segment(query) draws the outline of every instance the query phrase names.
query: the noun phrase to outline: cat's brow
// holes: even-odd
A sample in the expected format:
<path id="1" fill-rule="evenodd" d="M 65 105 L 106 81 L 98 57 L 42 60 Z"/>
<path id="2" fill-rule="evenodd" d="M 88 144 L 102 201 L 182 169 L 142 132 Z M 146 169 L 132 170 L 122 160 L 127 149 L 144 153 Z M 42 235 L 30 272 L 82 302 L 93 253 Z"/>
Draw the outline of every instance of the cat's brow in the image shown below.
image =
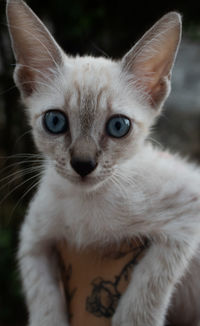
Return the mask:
<path id="1" fill-rule="evenodd" d="M 99 107 L 101 98 L 103 94 L 106 90 L 107 88 L 106 87 L 102 87 L 99 92 L 97 96 L 96 105 L 97 109 Z"/>
<path id="2" fill-rule="evenodd" d="M 81 101 L 81 91 L 79 86 L 77 82 L 75 82 L 74 85 L 77 95 L 77 104 L 80 109 Z"/>
<path id="3" fill-rule="evenodd" d="M 97 92 L 96 93 L 89 89 L 83 88 L 85 89 L 80 89 L 79 83 L 75 83 L 75 87 L 77 94 L 77 103 L 79 110 L 80 114 L 81 130 L 84 134 L 87 130 L 89 130 L 95 118 L 95 113 L 96 111 L 99 107 L 101 98 L 103 94 L 106 89 L 107 88 L 103 87 Z"/>
<path id="4" fill-rule="evenodd" d="M 94 95 L 92 92 L 88 91 L 84 93 L 81 98 L 81 104 L 79 109 L 80 111 L 80 116 L 81 126 L 82 132 L 83 132 L 90 129 L 93 123 L 95 117 L 96 105 Z"/>

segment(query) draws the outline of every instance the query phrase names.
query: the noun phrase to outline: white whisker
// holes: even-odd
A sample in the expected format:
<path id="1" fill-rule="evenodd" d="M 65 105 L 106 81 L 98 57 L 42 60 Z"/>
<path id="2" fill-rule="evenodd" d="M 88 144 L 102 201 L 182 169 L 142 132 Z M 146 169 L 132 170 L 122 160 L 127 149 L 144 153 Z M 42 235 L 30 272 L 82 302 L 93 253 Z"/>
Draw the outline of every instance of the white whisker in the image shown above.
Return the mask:
<path id="1" fill-rule="evenodd" d="M 122 197 L 122 198 L 126 198 L 126 192 L 124 188 L 120 183 L 117 177 L 115 177 L 117 176 L 113 174 L 112 176 L 111 174 L 110 180 L 117 188 L 120 193 Z"/>
<path id="2" fill-rule="evenodd" d="M 131 175 L 126 175 L 121 173 L 119 170 L 115 170 L 114 173 L 115 176 L 124 181 L 122 182 L 123 184 L 126 183 L 129 185 L 133 185 L 135 182 L 136 181 L 133 175 L 129 176 Z"/>
<path id="3" fill-rule="evenodd" d="M 10 215 L 9 220 L 10 221 L 14 212 L 20 203 L 31 191 L 33 189 L 37 186 L 39 185 L 40 181 L 41 180 L 36 181 L 36 182 L 34 181 L 28 189 L 20 198 L 17 202 L 13 209 L 12 210 Z M 39 173 L 36 175 L 35 176 L 36 178 L 41 176 L 43 174 Z"/>
<path id="4" fill-rule="evenodd" d="M 8 186 L 13 183 L 20 178 L 21 178 L 26 175 L 30 174 L 36 171 L 39 171 L 37 170 L 43 166 L 38 166 L 40 167 L 32 167 L 28 168 L 18 171 L 15 172 L 5 177 L 0 180 L 0 184 L 5 182 L 6 180 L 7 182 L 5 184 L 0 187 L 0 191 L 7 187 Z"/>
<path id="5" fill-rule="evenodd" d="M 42 160 L 25 160 L 18 162 L 13 163 L 8 165 L 1 169 L 0 168 L 0 173 L 2 174 L 6 172 L 8 170 L 14 167 L 15 168 L 20 168 L 21 165 L 33 163 L 41 164 L 41 166 L 44 161 L 44 160 L 41 159 Z M 1 183 L 1 179 L 0 181 Z"/>
<path id="6" fill-rule="evenodd" d="M 19 188 L 21 187 L 28 182 L 35 178 L 37 176 L 33 176 L 29 178 L 21 183 L 15 187 L 8 193 L 4 196 L 0 202 L 0 204 L 1 206 L 3 202 L 15 191 Z"/>
<path id="7" fill-rule="evenodd" d="M 159 148 L 161 149 L 159 150 L 163 150 L 163 146 L 159 141 L 154 138 L 150 136 L 148 136 L 147 140 L 151 141 L 151 142 L 157 146 Z"/>
<path id="8" fill-rule="evenodd" d="M 21 141 L 22 138 L 28 134 L 31 134 L 32 130 L 31 129 L 25 132 L 21 135 L 19 136 L 15 142 L 15 146 L 19 141 Z"/>
<path id="9" fill-rule="evenodd" d="M 2 91 L 1 93 L 0 91 L 0 96 L 4 96 L 2 95 L 6 94 L 11 91 L 17 88 L 16 84 L 15 86 L 14 84 L 13 86 L 7 89 Z"/>
<path id="10" fill-rule="evenodd" d="M 0 158 L 5 159 L 9 159 L 22 158 L 35 157 L 44 158 L 44 155 L 39 153 L 35 154 L 37 153 L 18 153 L 20 154 L 16 154 L 4 156 L 0 156 Z"/>

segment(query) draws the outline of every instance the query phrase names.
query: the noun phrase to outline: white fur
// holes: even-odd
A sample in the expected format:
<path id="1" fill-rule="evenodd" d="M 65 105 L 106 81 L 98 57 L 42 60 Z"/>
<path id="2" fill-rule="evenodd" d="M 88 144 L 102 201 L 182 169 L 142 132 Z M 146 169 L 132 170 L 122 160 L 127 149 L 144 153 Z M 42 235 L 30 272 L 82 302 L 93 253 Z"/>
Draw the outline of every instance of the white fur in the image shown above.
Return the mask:
<path id="1" fill-rule="evenodd" d="M 185 272 L 200 242 L 200 172 L 197 167 L 184 161 L 178 157 L 160 151 L 154 148 L 145 140 L 164 100 L 169 93 L 171 68 L 175 57 L 179 41 L 180 27 L 180 17 L 176 14 L 169 14 L 156 24 L 160 34 L 155 37 L 155 28 L 145 35 L 141 42 L 143 56 L 142 61 L 143 68 L 141 77 L 139 66 L 141 61 L 138 57 L 139 42 L 120 63 L 101 58 L 83 57 L 70 58 L 62 54 L 62 61 L 57 72 L 53 61 L 49 71 L 49 77 L 45 66 L 45 75 L 42 68 L 43 52 L 41 61 L 38 53 L 37 64 L 42 76 L 37 76 L 35 83 L 35 91 L 28 96 L 19 77 L 19 70 L 23 69 L 19 61 L 15 77 L 22 94 L 37 146 L 44 154 L 46 159 L 43 176 L 36 194 L 30 204 L 20 235 L 20 246 L 18 255 L 24 288 L 30 315 L 30 326 L 68 326 L 65 309 L 60 294 L 56 276 L 56 267 L 53 263 L 52 247 L 59 240 L 64 239 L 79 249 L 94 245 L 100 248 L 128 239 L 139 237 L 148 237 L 151 241 L 151 246 L 143 260 L 136 266 L 133 279 L 121 300 L 112 321 L 112 326 L 162 326 L 175 285 Z M 70 150 L 88 140 L 91 139 L 100 153 L 96 170 L 88 178 L 84 184 L 70 165 Z M 52 108 L 58 108 L 67 114 L 70 122 L 70 135 L 55 136 L 47 134 L 42 124 L 43 113 Z M 133 124 L 132 130 L 126 138 L 117 140 L 105 136 L 105 126 L 108 116 L 119 113 L 128 116 Z M 23 14 L 25 20 L 30 19 L 29 11 L 22 1 L 10 0 L 8 4 L 8 18 L 11 23 L 16 14 L 12 9 L 17 5 Z M 14 50 L 22 55 L 26 44 L 21 49 L 15 39 L 17 33 L 10 28 L 14 43 Z M 95 117 L 88 130 L 83 130 L 84 117 Z M 103 148 L 100 140 L 103 134 L 106 138 L 107 146 Z M 160 64 L 159 73 L 152 71 L 156 61 Z M 54 54 L 59 50 L 51 39 L 49 48 L 55 48 Z M 37 39 L 37 31 L 33 29 L 33 41 Z M 43 24 L 34 18 L 34 24 Z M 32 48 L 32 57 L 37 54 Z M 44 30 L 43 40 L 48 32 Z M 149 54 L 145 63 L 145 53 Z M 151 73 L 150 83 L 147 77 Z M 50 75 L 55 70 L 54 78 Z M 40 43 L 41 51 L 45 49 Z M 155 55 L 155 62 L 151 61 Z"/>

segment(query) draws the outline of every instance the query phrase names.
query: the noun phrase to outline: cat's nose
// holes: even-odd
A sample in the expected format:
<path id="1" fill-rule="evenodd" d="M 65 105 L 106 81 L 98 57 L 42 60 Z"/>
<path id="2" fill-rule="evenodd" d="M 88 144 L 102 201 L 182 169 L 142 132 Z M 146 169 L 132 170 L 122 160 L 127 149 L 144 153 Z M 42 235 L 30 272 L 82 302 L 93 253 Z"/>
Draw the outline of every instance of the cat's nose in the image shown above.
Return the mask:
<path id="1" fill-rule="evenodd" d="M 94 160 L 81 160 L 77 158 L 72 158 L 70 163 L 71 163 L 72 168 L 82 177 L 84 177 L 91 173 L 93 171 L 94 171 L 97 166 L 97 162 Z"/>

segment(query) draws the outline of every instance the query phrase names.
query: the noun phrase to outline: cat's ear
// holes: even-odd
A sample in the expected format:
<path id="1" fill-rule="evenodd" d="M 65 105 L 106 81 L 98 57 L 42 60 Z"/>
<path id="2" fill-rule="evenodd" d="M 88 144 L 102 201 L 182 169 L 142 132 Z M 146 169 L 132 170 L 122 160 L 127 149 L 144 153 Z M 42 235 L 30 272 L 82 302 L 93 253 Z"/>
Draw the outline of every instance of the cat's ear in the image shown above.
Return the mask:
<path id="1" fill-rule="evenodd" d="M 132 80 L 134 85 L 144 91 L 150 104 L 154 109 L 158 109 L 169 94 L 170 88 L 170 81 L 172 69 L 177 52 L 181 37 L 181 16 L 175 12 L 170 12 L 164 16 L 149 30 L 143 36 L 136 44 L 124 57 L 122 61 L 123 70 L 127 72 Z"/>
<path id="2" fill-rule="evenodd" d="M 50 81 L 53 76 L 59 70 L 62 63 L 62 51 L 47 29 L 44 25 L 28 6 L 28 5 L 21 0 L 7 0 L 7 16 L 12 45 L 16 60 L 17 63 L 15 71 L 15 81 L 23 97 L 28 97 L 41 85 Z"/>

